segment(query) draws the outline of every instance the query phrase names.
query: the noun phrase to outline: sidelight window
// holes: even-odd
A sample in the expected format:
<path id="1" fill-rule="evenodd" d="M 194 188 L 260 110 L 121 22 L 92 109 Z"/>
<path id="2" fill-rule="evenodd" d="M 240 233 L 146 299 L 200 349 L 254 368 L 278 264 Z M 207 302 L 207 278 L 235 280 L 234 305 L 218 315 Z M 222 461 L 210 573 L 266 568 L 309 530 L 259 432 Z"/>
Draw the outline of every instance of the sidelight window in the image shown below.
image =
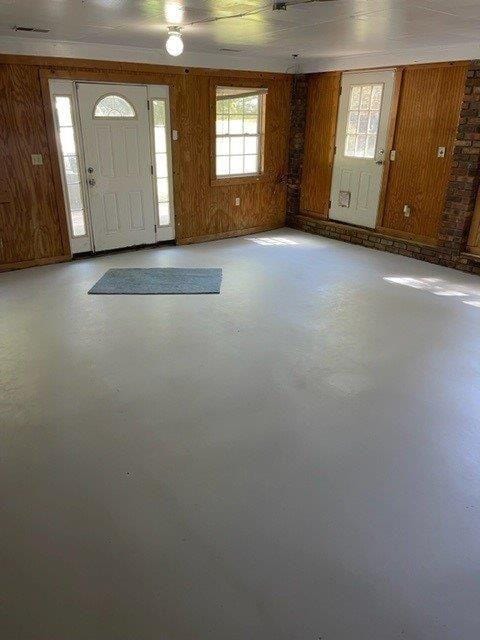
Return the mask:
<path id="1" fill-rule="evenodd" d="M 57 95 L 55 98 L 55 103 L 57 123 L 61 154 L 63 163 L 64 178 L 68 199 L 67 205 L 71 224 L 71 230 L 73 237 L 86 236 L 86 231 L 85 212 L 82 191 L 77 144 L 75 134 L 72 111 L 72 102 L 70 96 L 63 96 Z"/>

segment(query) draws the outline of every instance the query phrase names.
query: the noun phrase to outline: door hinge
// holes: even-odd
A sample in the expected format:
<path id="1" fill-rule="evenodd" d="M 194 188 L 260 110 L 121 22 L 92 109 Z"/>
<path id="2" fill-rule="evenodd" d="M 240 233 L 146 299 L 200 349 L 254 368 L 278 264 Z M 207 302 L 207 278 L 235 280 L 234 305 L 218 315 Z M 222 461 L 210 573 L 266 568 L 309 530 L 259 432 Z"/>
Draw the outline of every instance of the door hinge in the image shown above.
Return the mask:
<path id="1" fill-rule="evenodd" d="M 154 227 L 154 231 L 156 234 L 157 230 L 157 226 L 155 223 Z"/>
<path id="2" fill-rule="evenodd" d="M 151 174 L 153 177 L 154 173 L 154 168 L 152 164 L 150 167 L 151 171 Z"/>
<path id="3" fill-rule="evenodd" d="M 339 91 L 339 95 L 342 95 L 343 88 L 344 87 L 340 86 Z"/>
<path id="4" fill-rule="evenodd" d="M 335 144 L 334 149 L 334 156 L 337 152 L 337 147 Z"/>
<path id="5" fill-rule="evenodd" d="M 328 206 L 329 210 L 330 210 L 332 205 L 332 201 L 330 200 L 329 199 Z"/>
<path id="6" fill-rule="evenodd" d="M 147 110 L 150 110 L 150 102 L 151 101 L 147 100 Z"/>

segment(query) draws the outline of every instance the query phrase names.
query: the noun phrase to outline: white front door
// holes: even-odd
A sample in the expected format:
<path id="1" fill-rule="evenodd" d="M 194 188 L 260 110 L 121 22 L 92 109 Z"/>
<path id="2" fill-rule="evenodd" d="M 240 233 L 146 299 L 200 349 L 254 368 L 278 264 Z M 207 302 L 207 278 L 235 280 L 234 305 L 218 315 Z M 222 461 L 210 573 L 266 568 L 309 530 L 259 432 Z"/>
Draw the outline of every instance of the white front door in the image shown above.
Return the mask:
<path id="1" fill-rule="evenodd" d="M 146 244 L 154 244 L 156 239 L 155 228 L 156 220 L 152 174 L 151 148 L 147 99 L 147 90 L 146 86 L 78 83 L 77 88 L 83 138 L 89 201 L 95 251 Z"/>
<path id="2" fill-rule="evenodd" d="M 333 169 L 330 214 L 331 219 L 371 228 L 375 228 L 378 210 L 386 150 L 389 117 L 394 83 L 394 70 L 368 72 L 346 73 L 342 74 L 342 91 L 340 99 L 336 140 L 336 151 Z"/>

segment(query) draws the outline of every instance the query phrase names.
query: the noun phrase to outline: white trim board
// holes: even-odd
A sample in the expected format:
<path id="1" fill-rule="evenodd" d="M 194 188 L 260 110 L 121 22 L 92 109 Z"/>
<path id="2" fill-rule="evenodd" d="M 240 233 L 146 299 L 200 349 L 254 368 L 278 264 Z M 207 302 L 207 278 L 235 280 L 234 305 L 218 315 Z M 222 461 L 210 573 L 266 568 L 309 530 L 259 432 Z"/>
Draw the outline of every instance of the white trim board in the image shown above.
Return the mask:
<path id="1" fill-rule="evenodd" d="M 292 66 L 292 61 L 290 57 L 281 58 L 277 57 L 266 58 L 262 55 L 255 57 L 229 55 L 218 53 L 214 54 L 188 51 L 177 57 L 172 57 L 165 51 L 163 41 L 159 37 L 159 49 L 150 49 L 130 46 L 64 41 L 25 37 L 0 36 L 0 53 L 9 54 L 91 59 L 190 67 L 197 67 L 219 69 L 276 72 L 282 73 Z"/>
<path id="2" fill-rule="evenodd" d="M 401 49 L 389 52 L 378 52 L 339 57 L 325 58 L 305 58 L 300 61 L 300 73 L 312 73 L 330 71 L 364 69 L 421 63 L 454 61 L 461 60 L 472 60 L 480 58 L 480 42 L 457 45 L 409 49 Z"/>

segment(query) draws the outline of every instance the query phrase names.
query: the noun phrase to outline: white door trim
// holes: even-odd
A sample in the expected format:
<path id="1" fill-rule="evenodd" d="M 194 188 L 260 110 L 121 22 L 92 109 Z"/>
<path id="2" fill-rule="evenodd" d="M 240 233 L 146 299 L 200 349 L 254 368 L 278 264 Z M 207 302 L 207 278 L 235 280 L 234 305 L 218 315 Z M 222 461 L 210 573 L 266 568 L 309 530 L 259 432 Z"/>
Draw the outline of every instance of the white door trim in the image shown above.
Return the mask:
<path id="1" fill-rule="evenodd" d="M 175 219 L 174 215 L 172 149 L 171 141 L 172 137 L 169 92 L 169 85 L 147 85 L 140 83 L 125 83 L 90 81 L 79 81 L 60 79 L 49 79 L 50 98 L 54 120 L 57 152 L 61 175 L 71 250 L 72 254 L 87 252 L 95 252 L 94 239 L 92 231 L 91 210 L 88 190 L 86 186 L 87 179 L 82 127 L 80 122 L 78 95 L 76 88 L 77 84 L 95 84 L 137 86 L 146 87 L 149 104 L 155 97 L 166 101 L 166 122 L 167 156 L 169 176 L 169 189 L 171 220 L 169 226 L 160 226 L 158 216 L 158 210 L 155 205 L 155 213 L 156 227 L 155 242 L 167 241 L 175 238 Z M 73 233 L 70 214 L 65 172 L 61 150 L 55 104 L 55 96 L 66 96 L 70 98 L 81 181 L 81 189 L 84 206 L 86 232 L 85 236 L 75 237 Z M 150 108 L 149 113 L 149 127 L 150 159 L 153 167 L 155 158 L 154 134 L 153 125 L 153 114 Z M 156 193 L 154 185 L 155 176 L 152 174 L 152 186 L 153 194 Z"/>

